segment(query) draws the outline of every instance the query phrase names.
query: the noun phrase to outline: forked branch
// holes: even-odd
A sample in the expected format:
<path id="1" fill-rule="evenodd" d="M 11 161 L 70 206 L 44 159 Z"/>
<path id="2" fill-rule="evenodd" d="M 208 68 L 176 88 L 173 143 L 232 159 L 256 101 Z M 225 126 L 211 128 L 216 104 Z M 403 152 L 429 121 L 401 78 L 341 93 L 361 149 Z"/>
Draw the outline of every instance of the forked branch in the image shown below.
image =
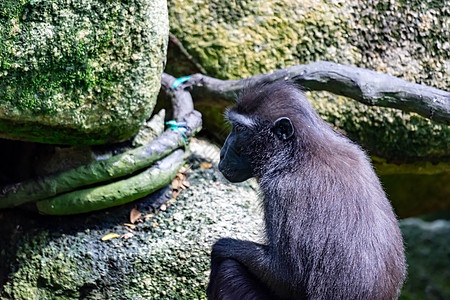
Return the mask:
<path id="1" fill-rule="evenodd" d="M 222 80 L 199 74 L 192 75 L 187 82 L 180 85 L 176 90 L 188 88 L 192 88 L 194 99 L 198 96 L 218 97 L 228 100 L 233 100 L 238 92 L 244 87 L 263 82 L 271 82 L 281 80 L 289 80 L 298 84 L 309 90 L 316 91 L 328 91 L 338 95 L 346 96 L 367 105 L 395 108 L 410 112 L 414 112 L 433 121 L 450 125 L 450 92 L 423 85 L 412 83 L 390 75 L 356 67 L 322 61 L 303 65 L 292 66 L 284 69 L 277 70 L 269 74 L 262 74 L 239 80 Z"/>

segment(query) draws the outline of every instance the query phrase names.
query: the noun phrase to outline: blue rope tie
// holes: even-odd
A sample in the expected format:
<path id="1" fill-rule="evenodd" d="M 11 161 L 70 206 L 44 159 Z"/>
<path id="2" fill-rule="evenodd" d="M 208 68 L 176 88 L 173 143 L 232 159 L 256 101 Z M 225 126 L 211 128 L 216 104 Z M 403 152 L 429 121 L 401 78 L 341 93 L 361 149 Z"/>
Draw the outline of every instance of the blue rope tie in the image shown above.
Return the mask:
<path id="1" fill-rule="evenodd" d="M 173 89 L 175 89 L 181 84 L 189 80 L 190 76 L 184 76 L 186 77 L 182 77 L 175 80 L 173 84 Z"/>
<path id="2" fill-rule="evenodd" d="M 183 137 L 185 142 L 187 142 L 186 134 L 187 130 L 186 123 L 187 122 L 183 121 L 178 122 L 174 120 L 171 120 L 165 123 L 168 127 L 169 129 L 180 132 L 181 133 Z"/>

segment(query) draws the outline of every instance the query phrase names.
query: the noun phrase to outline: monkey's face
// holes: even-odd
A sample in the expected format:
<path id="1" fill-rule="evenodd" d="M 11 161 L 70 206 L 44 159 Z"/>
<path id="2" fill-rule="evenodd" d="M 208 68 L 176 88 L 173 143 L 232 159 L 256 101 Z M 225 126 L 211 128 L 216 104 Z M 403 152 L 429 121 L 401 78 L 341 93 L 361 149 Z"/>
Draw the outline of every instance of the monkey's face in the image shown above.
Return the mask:
<path id="1" fill-rule="evenodd" d="M 255 176 L 258 177 L 262 175 L 263 171 L 259 165 L 270 165 L 271 160 L 275 157 L 280 157 L 278 151 L 274 151 L 277 143 L 285 141 L 291 138 L 294 133 L 294 128 L 291 121 L 288 117 L 281 117 L 273 122 L 260 122 L 254 115 L 253 117 L 237 113 L 236 111 L 230 110 L 226 113 L 229 121 L 233 126 L 231 132 L 227 138 L 221 151 L 219 169 L 226 178 L 232 182 L 241 182 Z M 257 163 L 262 161 L 263 164 Z"/>
<path id="2" fill-rule="evenodd" d="M 247 151 L 245 151 L 245 143 L 248 142 L 247 137 L 249 129 L 243 125 L 238 123 L 234 123 L 233 127 L 222 148 L 220 154 L 220 158 L 219 169 L 226 178 L 231 182 L 241 182 L 253 177 L 253 168 L 250 162 Z"/>

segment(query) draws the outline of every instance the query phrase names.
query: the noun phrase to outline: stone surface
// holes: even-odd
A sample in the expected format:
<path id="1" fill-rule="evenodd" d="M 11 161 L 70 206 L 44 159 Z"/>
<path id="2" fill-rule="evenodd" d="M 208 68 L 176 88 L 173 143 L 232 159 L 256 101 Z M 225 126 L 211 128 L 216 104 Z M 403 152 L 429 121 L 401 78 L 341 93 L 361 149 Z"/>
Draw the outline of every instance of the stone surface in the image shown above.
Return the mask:
<path id="1" fill-rule="evenodd" d="M 190 299 L 206 299 L 205 291 L 208 280 L 210 247 L 215 240 L 221 237 L 231 237 L 262 241 L 262 224 L 261 207 L 257 197 L 257 187 L 254 181 L 237 184 L 228 183 L 216 168 L 219 156 L 218 148 L 208 143 L 194 141 L 191 146 L 193 154 L 189 161 L 190 170 L 187 174 L 191 187 L 183 192 L 174 200 L 170 200 L 162 210 L 151 217 L 145 215 L 152 212 L 148 199 L 100 212 L 70 217 L 45 217 L 17 210 L 4 210 L 0 212 L 0 299 Z M 427 222 L 416 219 L 407 219 L 400 222 L 406 244 L 407 262 L 409 266 L 408 277 L 400 300 L 445 299 L 450 297 L 449 251 L 450 221 L 442 220 Z M 142 223 L 138 221 L 134 230 L 123 224 L 130 222 L 129 215 L 134 206 L 142 213 Z M 101 241 L 102 236 L 112 232 L 130 237 Z M 212 162 L 213 168 L 200 167 L 204 162 Z"/>
<path id="2" fill-rule="evenodd" d="M 167 4 L 165 0 L 150 0 L 111 1 L 87 0 L 78 1 L 68 0 L 45 1 L 41 0 L 2 0 L 0 4 L 0 137 L 45 143 L 70 144 L 101 144 L 125 140 L 137 132 L 139 128 L 151 115 L 160 86 L 160 78 L 165 62 L 168 31 Z"/>
<path id="3" fill-rule="evenodd" d="M 166 204 L 167 209 L 162 210 L 151 218 L 141 218 L 143 222 L 137 222 L 134 230 L 122 224 L 129 223 L 130 211 L 134 206 L 145 215 L 152 212 L 148 199 L 97 213 L 70 217 L 45 217 L 12 210 L 0 210 L 0 262 L 0 299 L 106 299 L 204 299 L 209 269 L 209 252 L 213 241 L 225 235 L 256 240 L 262 238 L 258 228 L 262 221 L 254 185 L 244 184 L 232 185 L 217 171 L 218 148 L 209 144 L 195 142 L 190 146 L 193 154 L 188 163 L 192 168 L 187 174 L 192 187 L 184 190 L 176 200 L 171 200 Z M 133 233 L 129 239 L 119 238 L 106 241 L 100 239 L 111 231 L 120 235 Z M 213 162 L 214 168 L 201 168 L 200 163 Z"/>
<path id="4" fill-rule="evenodd" d="M 450 87 L 450 33 L 448 27 L 450 0 L 436 1 L 396 0 L 386 2 L 373 0 L 365 1 L 350 0 L 264 1 L 255 0 L 230 2 L 217 0 L 200 1 L 186 0 L 169 0 L 169 13 L 171 30 L 180 40 L 185 48 L 206 70 L 210 76 L 226 79 L 237 79 L 261 73 L 267 73 L 280 68 L 322 60 L 354 65 L 394 75 L 406 80 L 443 89 Z M 450 127 L 432 122 L 415 114 L 387 108 L 370 107 L 342 97 L 333 96 L 323 92 L 314 92 L 307 95 L 321 116 L 336 127 L 344 131 L 354 140 L 361 144 L 373 154 L 396 162 L 427 161 L 441 161 L 450 157 Z M 226 136 L 221 115 L 227 103 L 216 101 L 208 104 L 197 98 L 196 107 L 205 116 L 205 126 L 215 138 L 223 141 Z M 178 62 L 173 52 L 166 71 L 176 76 L 186 76 L 186 65 Z"/>
<path id="5" fill-rule="evenodd" d="M 178 38 L 197 63 L 204 67 L 210 76 L 225 79 L 238 79 L 261 73 L 266 73 L 289 66 L 322 60 L 351 65 L 387 73 L 409 81 L 447 90 L 450 86 L 450 32 L 449 28 L 450 0 L 435 1 L 401 0 L 383 1 L 373 0 L 363 1 L 355 0 L 257 1 L 219 1 L 169 0 L 169 14 L 171 30 Z M 307 96 L 320 115 L 328 122 L 366 149 L 374 159 L 377 173 L 381 175 L 385 188 L 402 216 L 413 216 L 445 208 L 450 208 L 450 192 L 447 183 L 450 177 L 450 126 L 435 123 L 416 114 L 388 108 L 370 107 L 347 98 L 324 92 L 308 92 Z M 230 103 L 221 99 L 195 99 L 195 107 L 204 115 L 204 127 L 213 138 L 221 142 L 225 140 L 229 130 L 223 119 L 223 112 Z M 169 49 L 169 59 L 166 71 L 178 77 L 199 71 L 195 64 L 190 64 L 176 45 L 171 43 Z"/>
<path id="6" fill-rule="evenodd" d="M 408 275 L 403 290 L 402 295 L 400 299 L 408 300 L 417 299 L 450 299 L 450 293 L 450 220 L 438 220 L 427 222 L 417 219 L 405 219 L 400 225 L 405 239 L 408 268 Z"/>

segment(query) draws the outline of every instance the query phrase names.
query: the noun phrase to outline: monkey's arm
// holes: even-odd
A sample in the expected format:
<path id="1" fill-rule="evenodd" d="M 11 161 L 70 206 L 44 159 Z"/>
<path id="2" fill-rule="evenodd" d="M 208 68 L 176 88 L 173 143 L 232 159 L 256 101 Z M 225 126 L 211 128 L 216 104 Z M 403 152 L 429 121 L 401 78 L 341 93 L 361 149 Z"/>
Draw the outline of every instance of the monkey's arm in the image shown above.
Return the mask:
<path id="1" fill-rule="evenodd" d="M 282 285 L 283 279 L 283 273 L 280 269 L 280 265 L 277 261 L 277 257 L 273 257 L 269 252 L 269 246 L 249 241 L 238 240 L 229 238 L 222 238 L 213 245 L 211 256 L 213 262 L 219 262 L 226 259 L 232 259 L 237 261 L 246 267 L 254 275 L 267 285 L 272 287 Z"/>

